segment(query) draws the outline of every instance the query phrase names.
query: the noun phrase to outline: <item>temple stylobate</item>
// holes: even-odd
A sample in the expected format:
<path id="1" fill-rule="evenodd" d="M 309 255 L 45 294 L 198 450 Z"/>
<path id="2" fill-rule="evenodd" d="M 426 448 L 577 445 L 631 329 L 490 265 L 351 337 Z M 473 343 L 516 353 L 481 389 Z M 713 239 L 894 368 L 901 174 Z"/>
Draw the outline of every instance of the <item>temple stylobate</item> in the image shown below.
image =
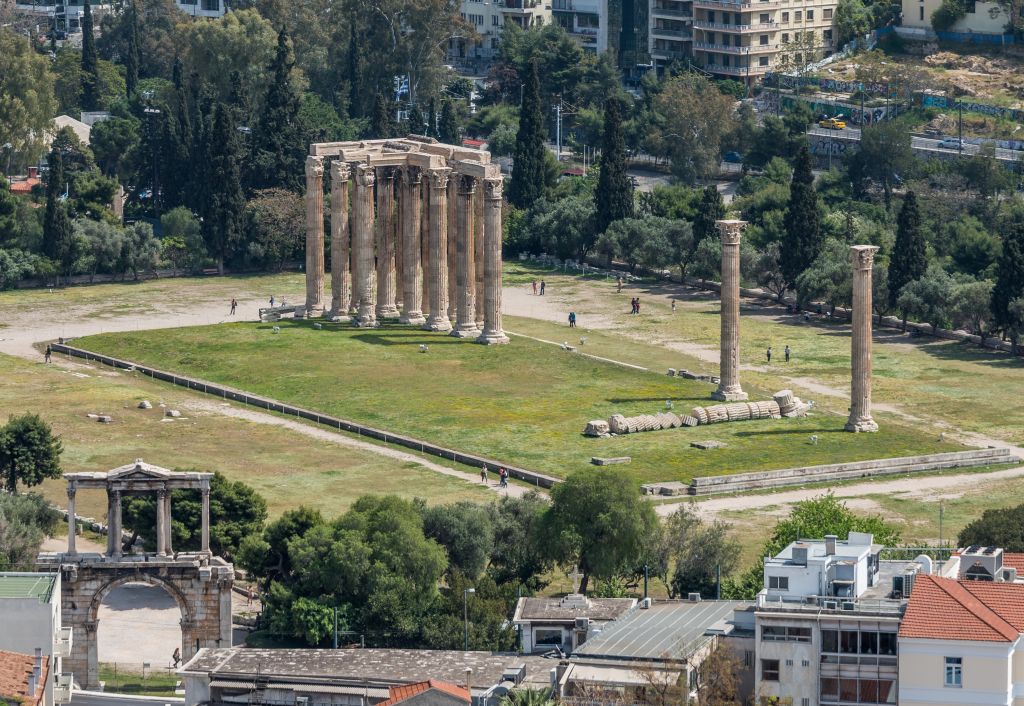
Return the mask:
<path id="1" fill-rule="evenodd" d="M 491 164 L 489 152 L 439 143 L 430 138 L 415 135 L 397 139 L 312 144 L 306 162 L 306 317 L 324 316 L 364 327 L 377 327 L 382 319 L 391 319 L 487 344 L 508 343 L 501 319 L 502 241 L 502 178 L 498 164 Z M 324 175 L 329 176 L 332 302 L 328 310 L 324 301 Z"/>

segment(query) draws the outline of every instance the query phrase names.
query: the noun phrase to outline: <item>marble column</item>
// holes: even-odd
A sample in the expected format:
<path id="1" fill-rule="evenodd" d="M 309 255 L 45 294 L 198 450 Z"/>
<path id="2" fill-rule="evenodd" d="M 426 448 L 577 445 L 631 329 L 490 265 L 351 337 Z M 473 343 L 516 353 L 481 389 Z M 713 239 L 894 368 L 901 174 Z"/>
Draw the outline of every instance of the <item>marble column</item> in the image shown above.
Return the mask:
<path id="1" fill-rule="evenodd" d="M 421 308 L 425 315 L 429 310 L 430 300 L 430 278 L 429 274 L 431 270 L 430 241 L 430 195 L 429 180 L 422 179 L 423 172 L 421 170 L 421 181 L 423 182 L 421 190 L 421 204 L 420 208 L 421 218 L 419 239 L 420 245 L 422 277 L 422 285 Z"/>
<path id="2" fill-rule="evenodd" d="M 164 528 L 167 521 L 166 514 L 166 496 L 168 492 L 165 488 L 157 490 L 156 517 L 156 538 L 157 542 L 156 551 L 158 555 L 163 556 L 167 554 L 166 541 L 166 534 Z"/>
<path id="3" fill-rule="evenodd" d="M 201 551 L 208 554 L 210 553 L 210 489 L 207 481 L 201 489 L 202 504 L 201 525 Z"/>
<path id="4" fill-rule="evenodd" d="M 376 226 L 376 244 L 377 294 L 376 315 L 378 319 L 397 318 L 399 313 L 396 304 L 395 240 L 394 233 L 395 220 L 394 215 L 394 167 L 385 167 L 378 170 L 376 186 L 377 215 Z"/>
<path id="5" fill-rule="evenodd" d="M 110 493 L 110 500 L 112 507 L 112 519 L 110 524 L 108 530 L 112 545 L 112 556 L 119 558 L 122 556 L 122 521 L 121 490 L 115 490 Z"/>
<path id="6" fill-rule="evenodd" d="M 354 267 L 354 298 L 358 308 L 356 324 L 361 327 L 376 327 L 377 323 L 375 310 L 376 300 L 376 291 L 374 285 L 374 190 L 375 178 L 374 169 L 367 164 L 358 164 L 355 170 L 354 187 L 352 206 L 352 259 Z"/>
<path id="7" fill-rule="evenodd" d="M 473 201 L 474 212 L 473 217 L 475 280 L 475 318 L 477 327 L 481 332 L 484 328 L 485 322 L 483 307 L 485 296 L 485 257 L 484 194 L 485 189 L 478 185 Z"/>
<path id="8" fill-rule="evenodd" d="M 351 298 L 349 199 L 349 181 L 351 170 L 346 163 L 335 160 L 331 165 L 330 173 L 331 181 L 331 260 L 332 302 L 330 314 L 333 321 L 349 321 L 348 314 Z"/>
<path id="9" fill-rule="evenodd" d="M 739 374 L 740 317 L 739 308 L 740 264 L 740 249 L 741 233 L 747 222 L 736 220 L 721 220 L 716 222 L 720 233 L 722 253 L 721 260 L 720 369 L 720 383 L 712 398 L 723 401 L 743 401 L 749 397 L 741 388 Z"/>
<path id="10" fill-rule="evenodd" d="M 67 553 L 71 555 L 76 554 L 76 537 L 77 529 L 75 501 L 76 501 L 76 492 L 77 488 L 75 482 L 71 480 L 67 488 L 67 493 L 68 503 L 67 507 L 68 517 L 68 536 Z"/>
<path id="11" fill-rule="evenodd" d="M 422 203 L 421 194 L 422 174 L 418 167 L 406 167 L 402 172 L 401 184 L 402 190 L 399 204 L 401 218 L 400 231 L 401 253 L 403 261 L 402 274 L 402 314 L 399 321 L 405 324 L 422 325 L 426 320 L 422 313 L 422 302 L 421 298 L 423 273 L 421 258 L 421 239 Z"/>
<path id="12" fill-rule="evenodd" d="M 484 251 L 484 278 L 485 290 L 482 306 L 484 318 L 484 326 L 481 334 L 477 341 L 486 344 L 504 344 L 510 342 L 502 327 L 502 200 L 503 180 L 500 176 L 483 179 L 484 215 L 483 231 Z"/>
<path id="13" fill-rule="evenodd" d="M 474 236 L 474 197 L 476 190 L 476 178 L 461 174 L 458 178 L 458 202 L 457 211 L 458 229 L 456 249 L 456 291 L 457 295 L 456 324 L 451 335 L 464 338 L 477 338 L 481 332 L 476 325 L 475 304 L 476 276 Z"/>
<path id="14" fill-rule="evenodd" d="M 448 281 L 449 277 L 447 252 L 448 248 L 448 206 L 447 191 L 451 168 L 434 168 L 427 171 L 430 192 L 429 207 L 430 261 L 429 286 L 429 307 L 428 318 L 424 327 L 430 330 L 445 332 L 452 330 L 448 312 Z"/>
<path id="15" fill-rule="evenodd" d="M 457 319 L 457 281 L 456 277 L 457 263 L 457 246 L 459 237 L 458 232 L 459 223 L 457 210 L 458 206 L 458 175 L 453 173 L 448 183 L 447 192 L 447 213 L 448 235 L 446 253 L 447 253 L 448 283 L 447 315 L 453 326 Z"/>
<path id="16" fill-rule="evenodd" d="M 878 426 L 871 413 L 872 371 L 872 274 L 874 256 L 879 247 L 866 245 L 851 246 L 851 257 L 853 272 L 851 359 L 852 377 L 850 414 L 844 429 L 853 432 L 877 432 Z"/>
<path id="17" fill-rule="evenodd" d="M 323 220 L 323 161 L 322 157 L 308 156 L 305 163 L 306 181 L 306 292 L 305 312 L 307 317 L 320 316 L 324 313 L 323 295 L 324 287 L 324 243 Z"/>
<path id="18" fill-rule="evenodd" d="M 164 524 L 165 536 L 165 548 L 168 555 L 174 555 L 173 544 L 172 540 L 173 536 L 172 531 L 172 493 L 169 489 L 165 494 L 164 500 L 165 506 L 165 520 Z"/>

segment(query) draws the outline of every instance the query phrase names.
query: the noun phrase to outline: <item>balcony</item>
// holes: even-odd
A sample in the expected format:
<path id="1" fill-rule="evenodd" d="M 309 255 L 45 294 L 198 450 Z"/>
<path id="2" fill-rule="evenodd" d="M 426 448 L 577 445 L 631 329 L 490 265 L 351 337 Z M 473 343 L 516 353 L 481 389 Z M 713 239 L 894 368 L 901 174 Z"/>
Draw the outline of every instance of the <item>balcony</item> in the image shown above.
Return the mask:
<path id="1" fill-rule="evenodd" d="M 73 632 L 71 627 L 62 627 L 55 638 L 54 645 L 54 656 L 65 658 L 70 657 L 72 648 Z"/>
<path id="2" fill-rule="evenodd" d="M 683 60 L 689 57 L 689 53 L 681 50 L 673 49 L 659 49 L 655 48 L 650 51 L 651 56 L 656 59 L 667 60 Z"/>
<path id="3" fill-rule="evenodd" d="M 53 694 L 54 704 L 67 704 L 71 702 L 72 692 L 73 674 L 61 674 L 56 676 Z"/>
<path id="4" fill-rule="evenodd" d="M 651 34 L 659 37 L 682 38 L 688 38 L 690 37 L 689 33 L 684 30 L 686 29 L 674 29 L 655 27 L 651 29 Z"/>
<path id="5" fill-rule="evenodd" d="M 651 12 L 652 16 L 659 17 L 671 17 L 692 18 L 692 12 L 688 9 L 669 7 L 652 7 Z"/>
<path id="6" fill-rule="evenodd" d="M 733 54 L 748 54 L 769 53 L 777 51 L 780 46 L 776 44 L 743 46 L 738 46 L 700 42 L 694 42 L 694 48 L 709 51 Z"/>
<path id="7" fill-rule="evenodd" d="M 716 31 L 735 32 L 753 32 L 776 31 L 780 28 L 774 22 L 752 24 L 748 25 L 738 24 L 738 25 L 713 22 L 709 22 L 705 20 L 693 20 L 693 26 L 698 28 Z"/>
<path id="8" fill-rule="evenodd" d="M 772 71 L 772 66 L 749 66 L 741 67 L 717 65 L 718 64 L 709 64 L 699 67 L 703 70 L 711 74 L 746 77 L 762 75 Z"/>
<path id="9" fill-rule="evenodd" d="M 727 0 L 693 0 L 693 6 L 697 8 L 705 8 L 713 10 L 738 11 L 752 11 L 778 9 L 781 5 L 781 0 L 775 0 L 762 1 L 756 0 L 748 0 L 740 2 L 730 2 Z"/>

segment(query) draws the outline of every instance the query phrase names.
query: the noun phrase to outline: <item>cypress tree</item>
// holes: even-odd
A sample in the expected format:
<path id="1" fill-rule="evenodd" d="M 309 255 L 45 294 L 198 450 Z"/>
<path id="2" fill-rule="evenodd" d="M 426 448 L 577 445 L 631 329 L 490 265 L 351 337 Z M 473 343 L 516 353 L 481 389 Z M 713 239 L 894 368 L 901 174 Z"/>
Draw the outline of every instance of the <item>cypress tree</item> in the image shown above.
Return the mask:
<path id="1" fill-rule="evenodd" d="M 69 275 L 74 264 L 73 227 L 62 199 L 64 192 L 64 180 L 63 159 L 59 151 L 51 151 L 48 159 L 49 169 L 47 185 L 47 195 L 43 225 L 43 234 L 42 249 L 45 256 L 59 265 L 62 274 Z"/>
<path id="2" fill-rule="evenodd" d="M 232 119 L 231 109 L 223 104 L 216 104 L 210 137 L 206 141 L 208 158 L 207 163 L 208 180 L 204 200 L 202 231 L 208 250 L 216 258 L 219 273 L 223 274 L 224 261 L 232 255 L 241 240 L 243 220 L 246 203 L 241 183 L 238 142 L 239 136 Z"/>
<path id="3" fill-rule="evenodd" d="M 356 118 L 362 116 L 361 103 L 361 83 L 359 69 L 359 59 L 355 20 L 353 16 L 350 26 L 350 36 L 348 48 L 349 101 L 348 112 L 350 118 Z"/>
<path id="4" fill-rule="evenodd" d="M 621 122 L 620 105 L 618 99 L 610 98 L 605 104 L 603 143 L 598 184 L 594 194 L 596 209 L 596 230 L 602 234 L 612 222 L 632 217 L 634 209 L 632 184 L 626 172 L 626 158 L 625 145 Z"/>
<path id="5" fill-rule="evenodd" d="M 387 104 L 383 95 L 377 94 L 375 101 L 370 126 L 369 125 L 370 138 L 375 139 L 381 139 L 393 136 L 393 128 Z"/>
<path id="6" fill-rule="evenodd" d="M 96 111 L 98 104 L 99 85 L 98 62 L 94 39 L 92 15 L 89 1 L 85 0 L 81 22 L 83 37 L 81 63 L 82 99 L 81 103 L 84 111 Z"/>
<path id="7" fill-rule="evenodd" d="M 895 307 L 901 290 L 908 284 L 923 277 L 927 269 L 926 241 L 921 226 L 921 216 L 915 192 L 907 191 L 897 221 L 897 231 L 888 272 L 888 294 L 890 306 Z"/>
<path id="8" fill-rule="evenodd" d="M 533 61 L 525 84 L 519 119 L 519 125 L 514 153 L 513 170 L 509 190 L 509 202 L 518 207 L 525 208 L 537 201 L 543 196 L 545 188 L 545 158 L 544 129 L 539 90 L 539 79 L 537 62 Z"/>
<path id="9" fill-rule="evenodd" d="M 409 132 L 413 134 L 422 135 L 426 134 L 426 122 L 422 113 L 420 110 L 418 105 L 413 104 L 409 112 L 408 125 Z"/>
<path id="10" fill-rule="evenodd" d="M 253 150 L 254 154 L 253 187 L 258 188 L 283 188 L 295 190 L 300 188 L 303 170 L 303 155 L 305 150 L 298 127 L 299 97 L 292 84 L 291 77 L 294 60 L 286 30 L 282 28 L 279 33 L 276 54 L 269 68 L 273 77 L 267 91 L 260 119 L 253 133 Z"/>
<path id="11" fill-rule="evenodd" d="M 135 0 L 130 0 L 127 12 L 127 35 L 126 40 L 127 46 L 125 60 L 125 77 L 127 94 L 129 98 L 135 94 L 138 82 L 140 58 L 138 35 L 138 20 Z"/>
<path id="12" fill-rule="evenodd" d="M 426 132 L 426 136 L 437 138 L 438 134 L 437 128 L 438 126 L 438 118 L 436 110 L 436 100 L 432 97 L 428 104 L 428 122 Z"/>
<path id="13" fill-rule="evenodd" d="M 438 128 L 439 138 L 441 142 L 449 144 L 460 144 L 459 127 L 452 102 L 449 100 L 445 100 L 443 105 Z"/>
<path id="14" fill-rule="evenodd" d="M 1024 298 L 1024 223 L 1018 222 L 1013 224 L 1003 238 L 1002 250 L 997 266 L 996 282 L 992 291 L 991 306 L 995 328 L 1004 331 L 1018 327 L 1021 324 L 1010 310 L 1011 303 L 1018 299 Z"/>
<path id="15" fill-rule="evenodd" d="M 717 230 L 716 221 L 723 219 L 726 212 L 724 200 L 714 185 L 707 185 L 702 193 L 702 199 L 693 223 L 694 251 L 701 241 L 715 236 Z"/>
<path id="16" fill-rule="evenodd" d="M 802 145 L 796 157 L 791 185 L 790 199 L 784 219 L 784 239 L 783 244 L 782 273 L 788 285 L 793 288 L 798 276 L 812 264 L 818 255 L 821 247 L 820 216 L 819 200 L 814 185 L 809 152 L 806 145 Z"/>

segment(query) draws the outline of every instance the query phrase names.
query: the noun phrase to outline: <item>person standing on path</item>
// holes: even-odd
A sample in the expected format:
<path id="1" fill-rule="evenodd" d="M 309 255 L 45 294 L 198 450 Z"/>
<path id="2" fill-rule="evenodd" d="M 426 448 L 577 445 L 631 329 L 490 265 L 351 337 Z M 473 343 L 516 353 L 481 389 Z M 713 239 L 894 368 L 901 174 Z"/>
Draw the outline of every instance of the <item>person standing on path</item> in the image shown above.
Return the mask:
<path id="1" fill-rule="evenodd" d="M 622 287 L 622 278 L 621 276 L 617 276 L 617 293 L 621 293 Z"/>
<path id="2" fill-rule="evenodd" d="M 640 313 L 640 301 L 639 297 L 636 298 L 635 309 L 635 314 L 639 315 Z"/>
<path id="3" fill-rule="evenodd" d="M 237 300 L 234 298 L 232 298 L 230 306 L 230 315 L 235 315 L 237 306 Z"/>
<path id="4" fill-rule="evenodd" d="M 784 355 L 785 361 L 786 363 L 790 362 L 791 354 L 791 350 L 789 345 L 787 344 L 784 349 Z"/>
<path id="5" fill-rule="evenodd" d="M 541 296 L 545 295 L 546 284 L 543 278 L 540 282 L 540 292 L 539 292 Z"/>
<path id="6" fill-rule="evenodd" d="M 532 282 L 533 294 L 535 297 L 538 293 L 538 285 L 537 280 L 533 280 Z"/>
<path id="7" fill-rule="evenodd" d="M 770 345 L 766 351 L 766 355 L 767 361 L 770 365 L 772 354 L 772 349 Z"/>
<path id="8" fill-rule="evenodd" d="M 269 302 L 270 307 L 274 307 L 275 302 L 275 298 L 274 295 L 271 295 Z"/>
<path id="9" fill-rule="evenodd" d="M 48 364 L 51 362 L 52 350 L 51 345 L 47 344 L 44 354 L 44 362 Z"/>
<path id="10" fill-rule="evenodd" d="M 480 474 L 481 478 L 481 482 L 486 485 L 487 483 L 487 465 L 482 466 Z"/>
<path id="11" fill-rule="evenodd" d="M 674 314 L 676 311 L 676 300 L 672 298 L 671 305 L 671 312 Z"/>
<path id="12" fill-rule="evenodd" d="M 576 315 L 574 311 L 571 311 L 568 316 L 569 326 L 572 328 L 576 327 Z"/>

